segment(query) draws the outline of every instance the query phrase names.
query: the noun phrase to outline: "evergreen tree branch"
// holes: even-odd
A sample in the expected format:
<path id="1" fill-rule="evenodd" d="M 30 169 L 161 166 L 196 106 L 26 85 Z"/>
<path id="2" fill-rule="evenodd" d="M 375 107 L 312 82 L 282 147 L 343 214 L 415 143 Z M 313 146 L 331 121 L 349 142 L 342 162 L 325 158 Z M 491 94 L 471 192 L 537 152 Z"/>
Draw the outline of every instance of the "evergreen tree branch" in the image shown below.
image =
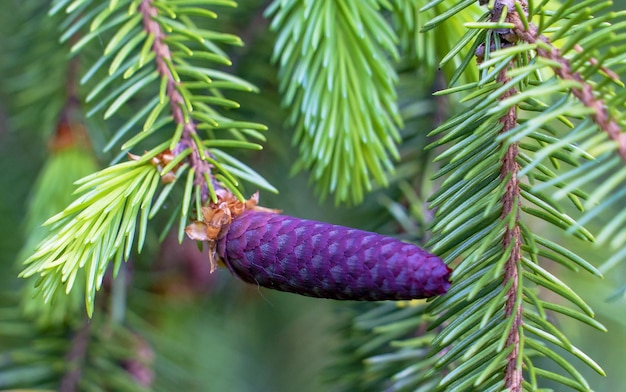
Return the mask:
<path id="1" fill-rule="evenodd" d="M 597 323 L 590 320 L 593 312 L 580 296 L 543 266 L 548 259 L 571 269 L 584 269 L 598 276 L 602 276 L 596 268 L 567 249 L 530 230 L 528 218 L 538 218 L 582 239 L 593 241 L 593 236 L 564 211 L 549 194 L 538 192 L 536 183 L 543 182 L 562 188 L 578 208 L 583 209 L 579 199 L 587 196 L 568 185 L 552 181 L 557 175 L 542 159 L 550 157 L 549 163 L 559 170 L 561 162 L 576 167 L 580 162 L 569 157 L 566 150 L 586 159 L 593 159 L 593 155 L 571 143 L 589 135 L 595 128 L 594 122 L 585 120 L 581 116 L 593 116 L 593 110 L 568 92 L 580 86 L 577 81 L 554 77 L 546 79 L 541 72 L 555 65 L 536 53 L 539 43 L 531 44 L 517 38 L 503 12 L 492 11 L 487 20 L 469 24 L 469 28 L 488 29 L 476 51 L 481 77 L 478 83 L 450 88 L 446 92 L 471 91 L 464 100 L 474 103 L 467 110 L 438 127 L 430 134 L 443 136 L 430 146 L 449 145 L 436 159 L 445 162 L 434 178 L 446 176 L 439 190 L 431 197 L 431 207 L 436 209 L 431 247 L 449 261 L 461 258 L 454 271 L 453 285 L 447 295 L 436 299 L 430 304 L 430 311 L 439 317 L 431 327 L 443 326 L 442 330 L 432 343 L 440 357 L 434 364 L 434 373 L 450 366 L 450 371 L 439 383 L 438 390 L 464 391 L 470 389 L 519 391 L 539 388 L 539 377 L 525 378 L 522 368 L 531 369 L 542 378 L 552 379 L 579 390 L 589 390 L 589 385 L 579 371 L 549 346 L 555 343 L 601 374 L 602 370 L 590 358 L 571 345 L 546 314 L 546 309 L 580 320 L 598 329 Z M 540 299 L 533 288 L 534 284 L 566 299 L 580 308 L 580 312 Z M 550 358 L 566 375 L 538 368 L 533 359 L 538 356 Z M 551 122 L 567 125 L 571 130 L 562 140 L 550 135 L 558 135 Z M 421 377 L 425 382 L 432 374 Z"/>
<path id="2" fill-rule="evenodd" d="M 100 288 L 109 262 L 113 260 L 115 275 L 122 261 L 128 260 L 135 239 L 140 253 L 146 238 L 148 222 L 161 208 L 180 177 L 186 174 L 182 198 L 164 228 L 166 233 L 177 220 L 180 241 L 190 216 L 201 216 L 201 206 L 223 197 L 244 199 L 239 178 L 250 182 L 259 187 L 275 191 L 273 187 L 252 169 L 221 149 L 230 148 L 261 149 L 260 145 L 248 139 L 265 140 L 261 132 L 267 127 L 256 123 L 234 120 L 221 114 L 215 107 L 238 108 L 239 104 L 224 97 L 223 91 L 230 89 L 256 91 L 256 87 L 236 77 L 215 69 L 205 63 L 231 64 L 226 55 L 215 43 L 242 45 L 239 37 L 199 27 L 196 23 L 216 18 L 216 13 L 196 6 L 211 4 L 234 6 L 235 2 L 194 0 L 168 3 L 156 0 L 126 0 L 107 4 L 86 0 L 77 8 L 78 3 L 57 2 L 53 7 L 53 13 L 65 6 L 70 15 L 62 39 L 70 39 L 79 27 L 88 25 L 90 30 L 73 45 L 71 51 L 87 50 L 97 37 L 109 37 L 102 55 L 80 80 L 85 84 L 96 75 L 102 77 L 87 96 L 86 101 L 98 100 L 89 114 L 104 111 L 105 120 L 128 109 L 134 99 L 148 101 L 122 125 L 108 143 L 104 150 L 112 148 L 143 119 L 143 126 L 122 144 L 120 157 L 128 155 L 132 161 L 114 165 L 79 181 L 79 199 L 46 223 L 54 226 L 50 234 L 26 261 L 27 266 L 20 276 L 40 275 L 39 292 L 50 302 L 62 286 L 68 293 L 76 281 L 85 280 L 87 312 L 92 316 L 95 292 Z M 129 152 L 142 145 L 150 149 L 140 157 Z M 110 61 L 107 75 L 99 73 L 106 61 Z M 166 184 L 158 196 L 159 180 Z M 152 94 L 145 98 L 141 93 L 149 88 Z M 173 132 L 157 132 L 167 127 Z"/>
<path id="3" fill-rule="evenodd" d="M 622 160 L 622 165 L 618 165 L 615 161 L 602 156 L 586 168 L 588 173 L 583 176 L 586 182 L 599 179 L 601 175 L 609 175 L 609 178 L 602 178 L 602 184 L 590 196 L 584 207 L 589 210 L 579 221 L 579 225 L 585 224 L 616 203 L 626 194 L 626 188 L 623 179 L 626 172 L 623 165 L 626 161 L 626 134 L 622 117 L 623 99 L 599 86 L 608 83 L 594 83 L 590 77 L 589 69 L 600 73 L 602 77 L 619 86 L 623 86 L 618 74 L 602 63 L 611 58 L 614 51 L 611 47 L 607 54 L 601 54 L 602 61 L 595 58 L 589 49 L 585 49 L 578 43 L 566 43 L 565 48 L 577 52 L 571 59 L 565 56 L 563 51 L 554 45 L 546 35 L 542 33 L 542 29 L 529 21 L 527 2 L 497 1 L 492 11 L 492 19 L 504 19 L 512 24 L 512 31 L 515 35 L 514 41 L 518 40 L 534 45 L 537 55 L 547 60 L 555 76 L 561 79 L 573 82 L 570 91 L 583 105 L 591 110 L 590 117 L 597 125 L 616 145 L 615 153 Z M 614 216 L 598 235 L 598 243 L 608 243 L 618 250 L 599 268 L 604 272 L 616 265 L 626 252 L 626 247 L 621 246 L 624 237 L 619 235 L 619 228 L 623 227 L 626 217 L 623 213 Z M 579 64 L 576 70 L 572 62 L 584 59 L 590 67 L 582 70 Z M 601 27 L 609 31 L 615 29 L 609 24 Z M 611 13 L 610 17 L 617 17 L 619 13 Z M 616 36 L 611 36 L 608 40 L 616 40 Z M 557 34 L 557 39 L 561 38 L 564 34 Z M 589 46 L 597 45 L 590 42 Z M 601 33 L 601 28 L 596 34 Z M 560 198 L 564 192 L 560 192 Z"/>
<path id="4" fill-rule="evenodd" d="M 436 318 L 430 327 L 443 329 L 432 341 L 438 353 L 425 360 L 418 359 L 418 343 L 398 336 L 388 336 L 399 349 L 370 358 L 376 369 L 366 369 L 366 376 L 391 379 L 388 383 L 375 379 L 383 385 L 409 389 L 408 385 L 433 390 L 438 382 L 438 390 L 464 391 L 469 389 L 488 390 L 538 388 L 538 379 L 523 380 L 522 369 L 536 368 L 531 359 L 541 353 L 559 364 L 565 363 L 559 353 L 543 348 L 559 339 L 566 341 L 546 315 L 545 309 L 575 318 L 601 331 L 605 329 L 586 314 L 538 299 L 532 288 L 534 282 L 578 304 L 587 312 L 591 311 L 572 290 L 538 264 L 547 258 L 574 270 L 582 268 L 600 276 L 594 267 L 571 252 L 531 232 L 522 211 L 566 228 L 578 227 L 548 195 L 536 193 L 525 182 L 548 181 L 557 175 L 546 165 L 541 165 L 542 156 L 578 165 L 563 152 L 568 151 L 593 160 L 590 154 L 572 144 L 572 135 L 560 140 L 555 137 L 547 115 L 539 121 L 530 121 L 525 111 L 549 114 L 558 107 L 547 93 L 534 90 L 553 82 L 534 79 L 532 52 L 522 48 L 512 56 L 505 49 L 515 49 L 495 27 L 499 22 L 490 22 L 494 29 L 474 36 L 484 39 L 481 65 L 482 77 L 478 84 L 469 84 L 462 89 L 478 89 L 465 99 L 472 103 L 466 111 L 437 128 L 432 134 L 443 136 L 431 145 L 453 144 L 437 160 L 449 160 L 434 178 L 448 175 L 441 188 L 431 198 L 431 207 L 437 212 L 432 227 L 435 238 L 430 242 L 436 252 L 448 254 L 448 261 L 465 255 L 457 267 L 450 292 L 432 303 L 431 308 Z M 582 105 L 571 105 L 561 120 L 573 128 L 573 135 L 588 134 L 589 122 L 576 126 L 566 122 L 580 117 Z M 553 376 L 563 383 L 584 390 L 588 384 L 572 366 L 563 365 L 576 381 L 559 375 Z M 563 346 L 599 373 L 604 373 L 595 363 L 568 343 Z M 566 189 L 576 206 L 580 206 L 577 198 L 586 199 L 586 194 L 575 189 Z M 540 149 L 524 138 L 530 126 L 537 128 L 541 131 L 531 132 L 529 139 L 540 142 Z M 408 316 L 396 324 L 416 325 L 419 321 Z M 377 330 L 398 331 L 390 323 Z M 555 334 L 531 335 L 542 328 Z M 579 232 L 582 238 L 593 239 L 588 232 Z M 540 369 L 539 374 L 550 377 L 554 374 Z M 414 362 L 406 361 L 402 356 L 414 356 Z M 539 209 L 528 208 L 527 203 L 538 205 Z M 412 202 L 412 208 L 421 208 L 421 204 Z M 560 86 L 549 91 L 563 91 Z"/>
<path id="5" fill-rule="evenodd" d="M 606 102 L 596 96 L 594 87 L 586 81 L 579 72 L 574 72 L 569 60 L 564 56 L 558 48 L 551 44 L 549 38 L 539 32 L 537 26 L 526 20 L 527 16 L 522 16 L 516 9 L 515 5 L 520 3 L 522 8 L 527 10 L 527 1 L 499 0 L 494 3 L 491 19 L 495 21 L 501 20 L 503 11 L 507 8 L 508 12 L 504 20 L 513 24 L 513 31 L 518 38 L 525 42 L 536 45 L 537 54 L 555 64 L 551 67 L 556 76 L 564 80 L 572 81 L 576 83 L 571 89 L 572 94 L 576 97 L 587 107 L 593 110 L 592 117 L 597 125 L 613 140 L 618 144 L 618 155 L 626 162 L 626 134 L 618 123 L 608 112 Z M 619 81 L 619 77 L 613 72 L 603 67 L 601 68 L 609 77 Z M 594 65 L 598 64 L 597 60 L 592 57 L 589 61 Z M 575 50 L 580 51 L 585 50 L 576 44 Z"/>
<path id="6" fill-rule="evenodd" d="M 289 122 L 296 127 L 293 142 L 299 147 L 300 156 L 293 170 L 309 170 L 317 192 L 324 198 L 330 193 L 334 193 L 336 202 L 361 203 L 365 193 L 373 189 L 372 180 L 385 187 L 394 168 L 393 161 L 399 158 L 396 144 L 399 139 L 398 127 L 402 124 L 397 108 L 395 87 L 397 77 L 391 61 L 397 61 L 396 36 L 382 16 L 377 1 L 344 2 L 339 0 L 319 1 L 292 1 L 274 1 L 267 13 L 273 16 L 271 27 L 279 33 L 274 52 L 274 58 L 280 61 L 279 81 L 284 105 L 290 108 Z"/>
<path id="7" fill-rule="evenodd" d="M 31 191 L 26 218 L 25 234 L 27 232 L 27 239 L 20 252 L 19 259 L 25 259 L 35 250 L 37 245 L 50 233 L 50 228 L 42 225 L 46 220 L 69 204 L 73 198 L 74 182 L 98 169 L 79 99 L 79 57 L 73 57 L 66 64 L 64 89 L 66 96 L 66 102 L 58 117 L 55 131 L 48 141 L 49 155 Z M 82 290 L 78 290 L 70 295 L 60 297 L 52 303 L 45 304 L 33 299 L 37 291 L 35 285 L 36 279 L 31 278 L 23 290 L 22 307 L 25 315 L 33 318 L 41 326 L 59 325 L 67 322 L 74 316 L 80 313 L 81 299 L 84 295 Z M 79 35 L 73 35 L 69 40 L 76 43 Z M 82 273 L 78 278 L 80 286 L 84 286 Z"/>
<path id="8" fill-rule="evenodd" d="M 557 78 L 571 83 L 567 89 L 585 109 L 589 119 L 578 126 L 585 131 L 567 136 L 578 140 L 579 151 L 573 156 L 580 157 L 582 151 L 587 151 L 592 160 L 575 169 L 563 172 L 549 181 L 533 186 L 537 192 L 559 183 L 566 184 L 554 194 L 556 200 L 564 198 L 568 192 L 586 184 L 592 184 L 594 190 L 578 208 L 586 210 L 576 227 L 580 227 L 601 216 L 603 212 L 614 209 L 626 194 L 625 177 L 626 137 L 623 113 L 624 105 L 624 86 L 617 73 L 623 72 L 621 46 L 625 38 L 623 18 L 626 14 L 622 11 L 599 13 L 603 9 L 609 6 L 610 2 L 597 3 L 586 1 L 561 7 L 554 16 L 539 19 L 537 25 L 530 20 L 541 12 L 527 7 L 527 2 L 498 2 L 492 11 L 507 21 L 512 41 L 526 42 Z M 599 268 L 603 273 L 624 259 L 626 252 L 622 230 L 626 217 L 625 212 L 613 215 L 597 236 L 597 244 L 608 244 L 617 251 Z M 569 20 L 564 28 L 558 28 L 560 19 Z M 591 127 L 586 121 L 593 121 L 601 133 Z"/>
<path id="9" fill-rule="evenodd" d="M 77 279 L 82 280 L 83 268 L 85 272 L 85 297 L 88 315 L 92 315 L 94 308 L 94 299 L 96 290 L 100 289 L 109 262 L 114 258 L 115 272 L 119 269 L 122 261 L 129 259 L 136 232 L 138 232 L 138 249 L 141 250 L 144 244 L 148 216 L 160 177 L 158 170 L 148 162 L 157 154 L 154 150 L 140 159 L 112 166 L 82 179 L 78 191 L 80 196 L 61 212 L 49 219 L 44 225 L 54 225 L 50 233 L 40 244 L 36 251 L 24 262 L 27 266 L 19 275 L 26 278 L 40 273 L 39 290 L 47 303 L 61 290 L 69 292 Z"/>

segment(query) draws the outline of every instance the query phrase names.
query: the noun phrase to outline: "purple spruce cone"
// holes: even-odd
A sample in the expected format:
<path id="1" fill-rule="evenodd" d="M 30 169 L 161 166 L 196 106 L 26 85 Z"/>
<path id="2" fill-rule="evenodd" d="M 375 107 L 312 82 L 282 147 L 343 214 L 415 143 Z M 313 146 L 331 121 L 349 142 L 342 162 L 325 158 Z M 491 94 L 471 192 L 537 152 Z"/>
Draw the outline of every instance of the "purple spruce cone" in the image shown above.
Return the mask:
<path id="1" fill-rule="evenodd" d="M 232 273 L 246 282 L 278 290 L 296 293 L 307 296 L 345 300 L 395 300 L 425 298 L 445 293 L 448 289 L 451 270 L 437 257 L 416 246 L 382 235 L 335 225 L 266 212 L 247 212 L 233 220 L 225 236 L 218 241 L 217 253 Z"/>

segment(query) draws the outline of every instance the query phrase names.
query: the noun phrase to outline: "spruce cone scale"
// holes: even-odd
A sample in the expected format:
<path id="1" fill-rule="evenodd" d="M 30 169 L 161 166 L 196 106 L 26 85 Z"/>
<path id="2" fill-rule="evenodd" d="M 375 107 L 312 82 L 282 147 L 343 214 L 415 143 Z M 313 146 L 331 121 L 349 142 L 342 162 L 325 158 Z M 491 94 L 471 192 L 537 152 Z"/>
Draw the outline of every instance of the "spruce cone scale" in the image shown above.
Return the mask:
<path id="1" fill-rule="evenodd" d="M 234 219 L 217 244 L 217 253 L 232 273 L 248 283 L 307 296 L 345 300 L 361 300 L 370 301 L 426 298 L 445 293 L 449 287 L 450 269 L 437 257 L 412 244 L 405 243 L 390 237 L 355 229 L 267 212 L 248 211 Z"/>

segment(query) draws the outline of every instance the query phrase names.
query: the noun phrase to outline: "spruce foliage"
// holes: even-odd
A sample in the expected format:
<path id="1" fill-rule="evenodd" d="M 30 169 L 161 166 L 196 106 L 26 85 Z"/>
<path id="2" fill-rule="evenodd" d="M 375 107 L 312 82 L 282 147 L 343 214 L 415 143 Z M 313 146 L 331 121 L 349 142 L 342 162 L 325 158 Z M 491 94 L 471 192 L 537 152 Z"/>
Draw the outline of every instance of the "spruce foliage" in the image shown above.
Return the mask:
<path id="1" fill-rule="evenodd" d="M 304 172 L 320 201 L 331 196 L 338 205 L 359 204 L 373 226 L 420 244 L 441 257 L 454 269 L 450 292 L 430 301 L 344 305 L 336 357 L 325 373 L 326 384 L 336 390 L 479 391 L 593 390 L 589 371 L 605 376 L 601 358 L 593 358 L 573 344 L 562 322 L 590 330 L 608 331 L 596 318 L 589 293 L 567 282 L 572 275 L 598 279 L 622 268 L 626 253 L 626 155 L 624 67 L 625 11 L 616 11 L 611 1 L 467 0 L 274 0 L 263 6 L 247 0 L 206 0 L 52 0 L 42 13 L 41 1 L 25 0 L 5 22 L 4 44 L 13 55 L 0 64 L 8 79 L 2 90 L 11 128 L 49 144 L 46 162 L 31 192 L 24 224 L 28 236 L 18 257 L 20 294 L 0 295 L 0 344 L 7 360 L 0 363 L 0 389 L 118 390 L 123 391 L 170 390 L 189 381 L 185 370 L 172 365 L 181 348 L 161 337 L 148 319 L 159 319 L 173 307 L 146 306 L 174 289 L 157 278 L 154 256 L 170 232 L 182 243 L 186 225 L 202 216 L 201 207 L 228 193 L 243 201 L 255 191 L 277 192 L 256 164 L 278 147 L 258 118 L 287 127 L 297 157 L 291 172 Z M 212 281 L 196 271 L 182 286 L 197 296 Z M 587 259 L 581 250 L 600 245 L 608 257 Z M 613 300 L 623 299 L 623 279 L 617 280 Z M 274 35 L 270 46 L 256 36 Z M 250 93 L 260 94 L 257 108 Z M 283 113 L 271 104 L 281 102 Z"/>

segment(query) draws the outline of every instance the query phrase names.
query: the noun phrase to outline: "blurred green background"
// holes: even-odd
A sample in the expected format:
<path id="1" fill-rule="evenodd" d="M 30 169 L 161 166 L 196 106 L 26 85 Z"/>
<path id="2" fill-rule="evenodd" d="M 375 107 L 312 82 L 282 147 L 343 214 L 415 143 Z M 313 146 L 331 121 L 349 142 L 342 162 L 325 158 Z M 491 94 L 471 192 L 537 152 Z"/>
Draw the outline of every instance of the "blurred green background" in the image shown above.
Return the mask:
<path id="1" fill-rule="evenodd" d="M 192 244 L 187 244 L 184 251 L 169 242 L 161 248 L 155 244 L 137 259 L 136 286 L 129 289 L 132 303 L 147 314 L 155 308 L 143 331 L 155 345 L 154 350 L 169 353 L 158 368 L 170 370 L 156 376 L 176 380 L 185 380 L 186 391 L 327 391 L 333 388 L 323 382 L 324 368 L 332 364 L 339 341 L 337 330 L 342 324 L 343 309 L 350 304 L 291 295 L 244 285 L 222 269 L 211 277 L 196 274 L 197 282 L 179 264 L 192 265 L 203 257 Z M 46 1 L 2 0 L 0 12 L 0 150 L 2 172 L 0 183 L 0 287 L 16 291 L 20 284 L 16 276 L 19 269 L 17 255 L 25 241 L 24 223 L 31 187 L 48 154 L 47 144 L 63 103 L 63 71 L 52 66 L 66 62 L 66 53 L 57 44 L 57 25 L 46 20 Z M 220 20 L 226 30 L 240 35 L 246 43 L 246 47 L 231 50 L 234 66 L 230 70 L 261 87 L 261 95 L 233 94 L 233 98 L 243 106 L 237 115 L 270 126 L 265 151 L 241 156 L 243 160 L 262 174 L 281 192 L 277 195 L 261 194 L 262 205 L 281 209 L 287 214 L 372 230 L 389 231 L 394 218 L 380 206 L 380 196 L 386 191 L 376 191 L 358 208 L 336 207 L 330 202 L 320 203 L 313 194 L 305 173 L 287 176 L 296 155 L 280 104 L 275 77 L 276 69 L 270 62 L 272 36 L 261 13 L 266 3 L 244 0 L 236 10 L 221 9 Z M 626 285 L 626 263 L 622 263 L 599 281 L 588 275 L 560 271 L 558 276 L 575 289 L 596 311 L 597 318 L 610 332 L 601 333 L 569 319 L 558 320 L 558 324 L 570 339 L 604 368 L 609 376 L 603 378 L 584 366 L 579 366 L 596 391 L 624 391 L 626 380 L 622 359 L 626 357 L 626 295 L 620 289 Z M 89 119 L 90 134 L 96 149 L 115 124 Z M 587 248 L 576 249 L 596 266 L 611 256 L 611 248 Z M 432 127 L 429 118 L 410 124 L 426 133 Z M 560 238 L 571 247 L 576 248 L 575 238 Z M 615 1 L 615 9 L 624 9 L 626 1 Z M 424 86 L 415 96 L 427 94 L 431 86 Z M 551 228 L 535 225 L 534 230 L 546 232 Z M 99 155 L 104 165 L 112 157 Z"/>

